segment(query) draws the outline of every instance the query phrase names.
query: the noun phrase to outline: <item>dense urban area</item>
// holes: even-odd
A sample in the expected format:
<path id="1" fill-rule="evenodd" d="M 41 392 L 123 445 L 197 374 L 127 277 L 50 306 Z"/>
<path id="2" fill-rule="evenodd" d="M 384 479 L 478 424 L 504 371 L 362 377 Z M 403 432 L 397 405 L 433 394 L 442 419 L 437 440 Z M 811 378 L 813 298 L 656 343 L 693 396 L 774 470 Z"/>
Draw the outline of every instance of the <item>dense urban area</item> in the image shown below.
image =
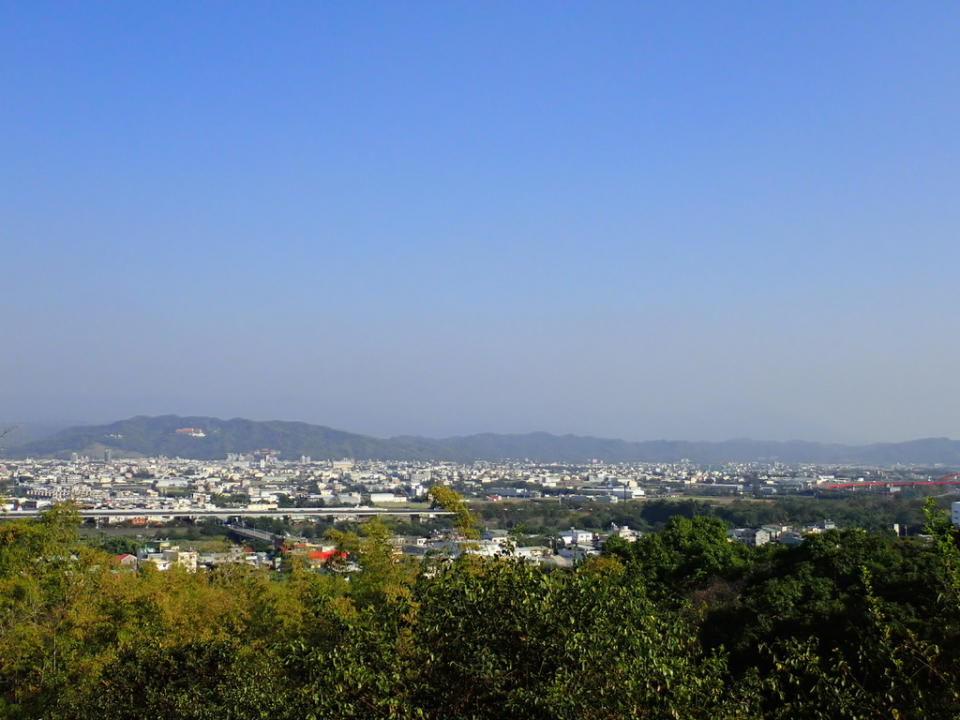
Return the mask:
<path id="1" fill-rule="evenodd" d="M 943 468 L 894 468 L 738 463 L 707 467 L 685 461 L 671 464 L 608 464 L 597 461 L 583 465 L 545 464 L 520 461 L 461 464 L 442 462 L 314 461 L 304 456 L 295 462 L 281 461 L 275 450 L 231 454 L 221 462 L 173 458 L 115 459 L 110 451 L 95 459 L 74 453 L 69 461 L 42 459 L 3 463 L 3 512 L 12 519 L 69 500 L 116 545 L 164 570 L 175 563 L 193 569 L 233 560 L 272 566 L 279 546 L 298 546 L 320 563 L 335 549 L 323 541 L 326 531 L 340 524 L 355 523 L 379 511 L 400 530 L 391 540 L 402 553 L 417 555 L 451 550 L 449 522 L 432 512 L 427 490 L 437 483 L 453 489 L 474 506 L 484 525 L 483 537 L 468 551 L 491 555 L 509 551 L 538 563 L 567 564 L 599 551 L 610 534 L 632 540 L 655 526 L 671 508 L 679 513 L 711 512 L 728 521 L 730 539 L 752 545 L 769 543 L 799 544 L 806 535 L 845 525 L 859 525 L 905 535 L 922 531 L 918 502 L 885 503 L 893 512 L 877 514 L 883 498 L 915 497 L 924 488 L 948 498 L 954 485 L 937 478 L 950 477 Z M 169 542 L 160 527 L 173 526 L 172 537 L 220 536 L 237 540 L 228 551 L 201 552 L 212 543 Z M 780 499 L 793 499 L 798 512 L 785 514 Z M 855 507 L 872 510 L 856 518 Z"/>

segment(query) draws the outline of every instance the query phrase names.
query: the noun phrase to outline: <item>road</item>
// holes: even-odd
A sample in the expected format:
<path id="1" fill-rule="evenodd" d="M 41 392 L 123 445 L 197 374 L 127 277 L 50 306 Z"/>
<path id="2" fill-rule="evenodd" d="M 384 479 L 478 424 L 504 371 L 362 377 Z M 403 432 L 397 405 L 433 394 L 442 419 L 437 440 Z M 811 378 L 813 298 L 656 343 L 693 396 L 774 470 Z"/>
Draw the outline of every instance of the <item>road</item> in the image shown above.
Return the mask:
<path id="1" fill-rule="evenodd" d="M 196 519 L 209 518 L 224 519 L 244 517 L 257 518 L 288 518 L 293 520 L 317 517 L 353 518 L 379 516 L 386 517 L 422 517 L 431 518 L 450 515 L 454 513 L 432 509 L 407 509 L 401 510 L 366 507 L 288 508 L 250 510 L 243 508 L 181 508 L 149 509 L 145 508 L 103 509 L 82 509 L 78 511 L 82 518 L 117 519 L 145 518 L 150 519 Z M 12 519 L 38 517 L 43 510 L 17 510 L 1 513 L 0 518 Z"/>

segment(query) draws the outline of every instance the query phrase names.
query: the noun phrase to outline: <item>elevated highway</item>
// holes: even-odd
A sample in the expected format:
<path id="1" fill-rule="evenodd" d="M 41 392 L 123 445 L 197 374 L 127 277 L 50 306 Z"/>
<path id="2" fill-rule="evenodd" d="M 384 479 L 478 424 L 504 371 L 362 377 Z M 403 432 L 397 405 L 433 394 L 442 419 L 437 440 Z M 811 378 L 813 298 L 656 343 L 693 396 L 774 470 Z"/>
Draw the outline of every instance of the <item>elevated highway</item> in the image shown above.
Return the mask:
<path id="1" fill-rule="evenodd" d="M 429 508 L 399 509 L 390 509 L 362 506 L 358 507 L 329 507 L 317 508 L 293 507 L 270 509 L 218 508 L 85 508 L 78 511 L 82 518 L 119 520 L 139 518 L 159 520 L 188 519 L 194 520 L 208 518 L 227 520 L 234 518 L 286 518 L 292 520 L 299 520 L 318 517 L 349 518 L 378 517 L 408 517 L 431 518 L 453 515 L 451 512 Z M 44 511 L 40 510 L 13 510 L 0 514 L 0 519 L 5 518 L 11 519 L 37 517 Z"/>

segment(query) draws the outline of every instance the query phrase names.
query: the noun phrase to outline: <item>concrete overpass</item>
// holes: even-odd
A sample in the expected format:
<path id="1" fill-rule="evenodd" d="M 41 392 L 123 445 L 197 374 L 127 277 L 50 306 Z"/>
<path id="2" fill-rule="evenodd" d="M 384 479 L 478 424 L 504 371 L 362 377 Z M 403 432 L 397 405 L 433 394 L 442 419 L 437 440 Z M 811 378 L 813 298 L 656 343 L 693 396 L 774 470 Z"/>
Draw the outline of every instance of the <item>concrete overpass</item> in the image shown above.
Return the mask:
<path id="1" fill-rule="evenodd" d="M 302 540 L 302 538 L 286 538 L 285 536 L 270 532 L 253 528 L 249 528 L 234 524 L 229 523 L 224 526 L 234 533 L 243 537 L 254 539 L 269 543 L 273 545 L 278 546 L 286 540 Z"/>
<path id="2" fill-rule="evenodd" d="M 206 518 L 225 520 L 232 518 L 288 518 L 292 520 L 299 520 L 317 517 L 352 518 L 373 517 L 408 517 L 431 518 L 454 515 L 453 513 L 430 508 L 414 509 L 391 509 L 360 506 L 358 507 L 329 507 L 317 508 L 293 507 L 269 509 L 223 508 L 113 508 L 92 509 L 88 508 L 77 510 L 82 518 L 123 521 L 127 519 L 142 518 L 157 520 L 189 519 L 194 520 Z M 11 519 L 38 517 L 44 510 L 15 510 L 0 513 L 0 519 L 6 518 Z"/>

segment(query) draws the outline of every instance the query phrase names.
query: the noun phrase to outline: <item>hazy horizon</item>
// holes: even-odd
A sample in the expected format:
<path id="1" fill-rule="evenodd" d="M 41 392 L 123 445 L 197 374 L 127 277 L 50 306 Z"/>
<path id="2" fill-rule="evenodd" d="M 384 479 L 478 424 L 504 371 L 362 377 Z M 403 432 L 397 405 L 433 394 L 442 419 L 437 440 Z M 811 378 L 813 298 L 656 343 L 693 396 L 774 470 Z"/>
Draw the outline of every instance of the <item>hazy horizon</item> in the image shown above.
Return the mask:
<path id="1" fill-rule="evenodd" d="M 955 269 L 960 263 L 960 98 L 960 5 L 946 3 L 665 4 L 455 3 L 414 7 L 389 3 L 197 5 L 39 2 L 9 4 L 0 11 L 0 133 L 0 237 L 7 271 L 0 286 L 5 347 L 0 356 L 0 417 L 32 423 L 102 423 L 137 415 L 173 414 L 299 420 L 380 437 L 545 431 L 631 440 L 800 440 L 859 443 L 960 436 L 960 338 L 955 317 Z"/>
<path id="2" fill-rule="evenodd" d="M 405 436 L 439 440 L 483 434 L 502 435 L 520 435 L 546 433 L 557 436 L 573 435 L 583 437 L 631 442 L 679 441 L 720 443 L 730 441 L 781 442 L 801 442 L 825 444 L 864 445 L 907 442 L 932 439 L 954 439 L 944 435 L 898 438 L 885 440 L 843 441 L 804 437 L 762 437 L 736 436 L 711 438 L 674 436 L 654 437 L 624 437 L 591 433 L 576 433 L 538 429 L 518 430 L 510 432 L 491 430 L 480 430 L 462 433 L 429 434 L 404 432 L 385 434 L 379 434 L 319 421 L 313 421 L 296 418 L 235 416 L 219 416 L 200 413 L 168 413 L 158 414 L 139 413 L 129 416 L 105 419 L 101 421 L 65 420 L 44 422 L 9 420 L 0 422 L 0 430 L 9 429 L 14 431 L 4 439 L 6 443 L 20 444 L 53 435 L 62 430 L 75 427 L 107 425 L 140 417 L 174 416 L 179 417 L 207 417 L 222 421 L 247 420 L 258 422 L 297 422 L 326 427 L 339 431 L 383 439 L 389 439 Z"/>

